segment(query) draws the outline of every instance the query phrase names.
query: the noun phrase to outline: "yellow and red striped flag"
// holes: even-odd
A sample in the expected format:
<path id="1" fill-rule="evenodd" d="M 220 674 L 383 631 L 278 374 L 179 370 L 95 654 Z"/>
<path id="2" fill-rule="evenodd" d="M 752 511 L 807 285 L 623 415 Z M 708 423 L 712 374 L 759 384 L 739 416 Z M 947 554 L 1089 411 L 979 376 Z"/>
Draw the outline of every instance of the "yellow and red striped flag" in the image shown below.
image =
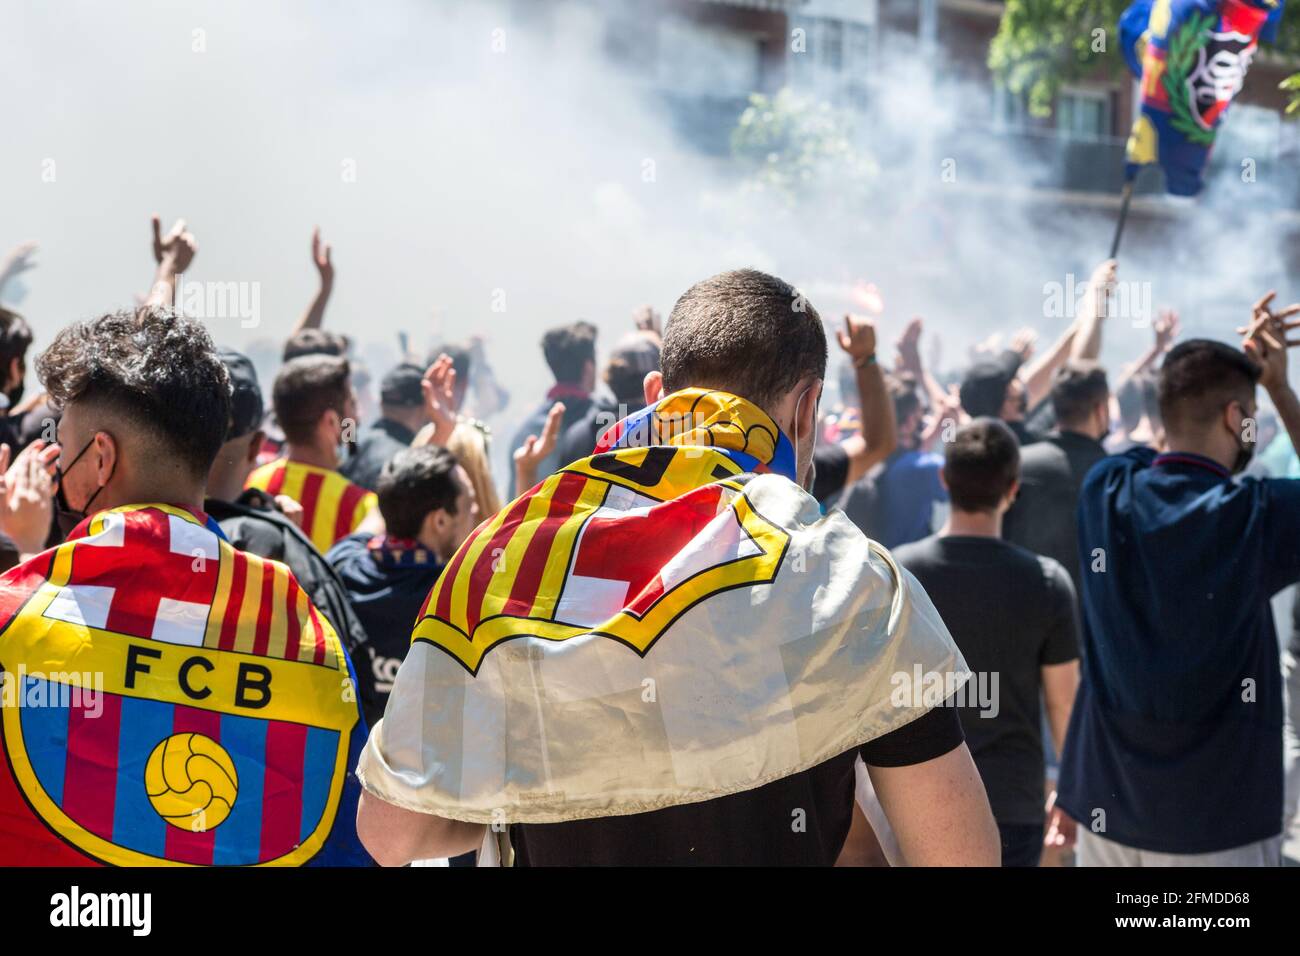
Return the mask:
<path id="1" fill-rule="evenodd" d="M 335 471 L 281 458 L 259 467 L 250 474 L 245 487 L 260 489 L 272 495 L 284 494 L 298 502 L 303 508 L 303 530 L 322 554 L 337 541 L 356 530 L 368 513 L 378 505 L 375 494 L 352 482 Z"/>

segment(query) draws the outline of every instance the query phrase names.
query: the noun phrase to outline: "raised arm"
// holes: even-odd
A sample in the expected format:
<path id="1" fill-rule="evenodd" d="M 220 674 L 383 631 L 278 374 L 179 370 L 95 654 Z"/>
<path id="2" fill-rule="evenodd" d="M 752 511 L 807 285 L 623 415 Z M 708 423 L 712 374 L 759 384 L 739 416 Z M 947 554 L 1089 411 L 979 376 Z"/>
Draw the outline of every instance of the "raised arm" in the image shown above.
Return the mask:
<path id="1" fill-rule="evenodd" d="M 923 388 L 932 407 L 940 404 L 947 394 L 922 361 L 919 345 L 923 330 L 923 319 L 915 315 L 908 323 L 896 343 L 899 370 L 912 375 Z M 934 336 L 934 343 L 938 344 L 938 338 Z"/>
<path id="2" fill-rule="evenodd" d="M 856 385 L 862 412 L 863 434 L 853 436 L 840 444 L 849 457 L 846 484 L 853 484 L 876 464 L 886 459 L 896 448 L 897 440 L 895 416 L 882 371 L 876 358 L 876 331 L 873 321 L 864 317 L 845 315 L 845 329 L 838 332 L 837 339 L 841 348 L 848 356 L 854 366 Z"/>
<path id="3" fill-rule="evenodd" d="M 30 261 L 37 248 L 37 243 L 33 241 L 27 241 L 20 244 L 10 251 L 0 263 L 0 302 L 3 302 L 5 285 L 12 279 L 24 272 L 36 267 L 36 262 Z"/>
<path id="4" fill-rule="evenodd" d="M 1289 346 L 1300 344 L 1300 340 L 1289 340 L 1286 334 L 1300 326 L 1300 319 L 1292 318 L 1300 313 L 1300 304 L 1293 304 L 1276 313 L 1272 311 L 1271 303 L 1276 293 L 1271 291 L 1253 305 L 1251 324 L 1246 329 L 1242 348 L 1261 369 L 1259 384 L 1264 387 L 1272 401 L 1294 447 L 1300 448 L 1300 403 L 1287 378 L 1287 350 Z"/>
<path id="5" fill-rule="evenodd" d="M 1100 353 L 1103 324 L 1109 313 L 1109 300 L 1115 285 L 1117 273 L 1117 261 L 1109 258 L 1098 265 L 1090 277 L 1085 296 L 1081 315 L 1075 318 L 1078 326 L 1068 357 L 1077 360 L 1095 360 Z"/>
<path id="6" fill-rule="evenodd" d="M 291 336 L 307 328 L 320 328 L 323 322 L 323 315 L 332 291 L 335 275 L 331 257 L 332 247 L 327 243 L 322 245 L 319 227 L 313 230 L 311 245 L 311 256 L 319 277 L 318 290 L 308 307 L 291 331 Z"/>
<path id="7" fill-rule="evenodd" d="M 1050 348 L 1022 366 L 1020 375 L 1025 385 L 1028 405 L 1031 409 L 1046 398 L 1050 392 L 1053 373 L 1070 358 L 1079 328 L 1079 322 L 1075 321 L 1057 339 Z"/>
<path id="8" fill-rule="evenodd" d="M 197 246 L 193 234 L 188 231 L 184 220 L 178 219 L 165 236 L 161 232 L 159 216 L 152 215 L 153 250 L 156 266 L 156 272 L 146 304 L 151 305 L 173 306 L 175 302 L 175 291 L 176 279 L 187 270 L 197 252 Z"/>

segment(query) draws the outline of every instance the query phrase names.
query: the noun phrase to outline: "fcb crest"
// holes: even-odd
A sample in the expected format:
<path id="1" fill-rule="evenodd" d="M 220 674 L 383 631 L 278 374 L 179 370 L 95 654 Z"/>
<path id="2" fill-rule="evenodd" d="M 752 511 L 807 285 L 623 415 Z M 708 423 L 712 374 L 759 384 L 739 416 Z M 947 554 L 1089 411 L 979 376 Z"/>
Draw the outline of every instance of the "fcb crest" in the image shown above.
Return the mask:
<path id="1" fill-rule="evenodd" d="M 78 537 L 54 551 L 47 573 L 0 632 L 0 664 L 4 669 L 3 737 L 10 768 L 28 804 L 61 839 L 96 860 L 113 865 L 298 865 L 319 852 L 334 822 L 347 770 L 348 735 L 359 717 L 348 697 L 348 673 L 337 638 L 301 593 L 287 568 L 234 550 L 184 510 L 154 505 L 103 513 Z"/>
<path id="2" fill-rule="evenodd" d="M 559 642 L 589 634 L 614 639 L 644 656 L 680 614 L 721 591 L 773 582 L 789 543 L 789 535 L 755 510 L 734 477 L 740 470 L 724 455 L 712 449 L 654 446 L 614 451 L 570 465 L 480 527 L 456 554 L 431 594 L 412 637 L 440 647 L 476 675 L 485 655 L 497 644 L 522 636 Z"/>

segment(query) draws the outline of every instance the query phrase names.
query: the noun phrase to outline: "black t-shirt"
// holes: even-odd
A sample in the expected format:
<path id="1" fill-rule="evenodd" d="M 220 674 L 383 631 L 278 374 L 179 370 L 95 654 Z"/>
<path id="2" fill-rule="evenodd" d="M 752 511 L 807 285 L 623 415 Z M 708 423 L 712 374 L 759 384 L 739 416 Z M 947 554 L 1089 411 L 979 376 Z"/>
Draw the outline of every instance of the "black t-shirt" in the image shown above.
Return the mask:
<path id="1" fill-rule="evenodd" d="M 379 476 L 385 464 L 397 453 L 408 448 L 416 434 L 400 423 L 387 419 L 379 419 L 360 437 L 355 450 L 339 468 L 339 473 L 351 481 L 370 491 L 376 491 Z"/>
<path id="2" fill-rule="evenodd" d="M 893 550 L 894 557 L 918 578 L 946 624 L 974 675 L 965 687 L 965 705 L 958 710 L 971 753 L 983 779 L 995 819 L 1000 824 L 1041 824 L 1045 767 L 1042 739 L 1041 668 L 1078 658 L 1078 620 L 1074 587 L 1060 563 L 993 537 L 933 536 Z"/>
<path id="3" fill-rule="evenodd" d="M 1077 591 L 1081 581 L 1081 567 L 1078 546 L 1077 503 L 1083 479 L 1094 464 L 1106 455 L 1101 443 L 1085 435 L 1068 431 L 1053 435 L 1024 449 L 1021 458 L 1020 490 L 1003 523 L 1003 538 L 1036 553 L 1053 558 L 1066 568 Z"/>
<path id="4" fill-rule="evenodd" d="M 813 455 L 814 475 L 811 492 L 814 498 L 824 504 L 842 491 L 847 481 L 850 462 L 848 454 L 840 444 L 820 444 L 815 447 Z"/>
<path id="5" fill-rule="evenodd" d="M 909 766 L 944 755 L 962 743 L 962 729 L 954 707 L 940 705 L 903 727 L 809 769 L 754 789 L 714 799 L 638 814 L 551 824 L 512 825 L 511 838 L 518 866 L 551 865 L 741 865 L 750 866 L 833 865 L 848 834 L 854 804 L 856 755 L 876 767 Z"/>

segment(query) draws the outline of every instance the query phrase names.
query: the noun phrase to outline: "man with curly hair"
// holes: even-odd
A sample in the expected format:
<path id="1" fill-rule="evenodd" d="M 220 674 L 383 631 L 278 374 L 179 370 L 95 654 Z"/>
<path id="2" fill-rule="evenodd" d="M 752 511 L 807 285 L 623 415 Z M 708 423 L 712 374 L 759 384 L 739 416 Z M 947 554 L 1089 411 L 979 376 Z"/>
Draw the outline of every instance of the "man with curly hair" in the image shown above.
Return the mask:
<path id="1" fill-rule="evenodd" d="M 205 480 L 225 437 L 231 410 L 230 378 L 205 328 L 167 308 L 153 305 L 65 327 L 37 363 L 38 373 L 60 416 L 60 510 L 68 540 L 0 576 L 0 661 L 6 698 L 22 702 L 2 709 L 6 748 L 0 758 L 0 864 L 214 865 L 366 863 L 352 823 L 359 792 L 346 776 L 365 737 L 351 669 L 338 637 L 286 566 L 233 548 L 203 508 Z"/>

